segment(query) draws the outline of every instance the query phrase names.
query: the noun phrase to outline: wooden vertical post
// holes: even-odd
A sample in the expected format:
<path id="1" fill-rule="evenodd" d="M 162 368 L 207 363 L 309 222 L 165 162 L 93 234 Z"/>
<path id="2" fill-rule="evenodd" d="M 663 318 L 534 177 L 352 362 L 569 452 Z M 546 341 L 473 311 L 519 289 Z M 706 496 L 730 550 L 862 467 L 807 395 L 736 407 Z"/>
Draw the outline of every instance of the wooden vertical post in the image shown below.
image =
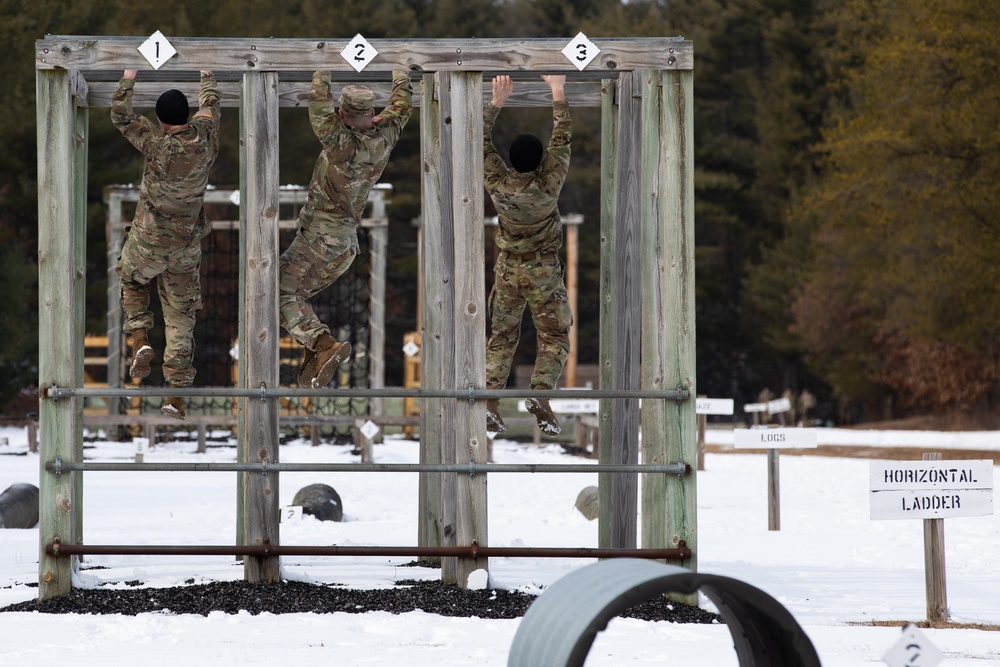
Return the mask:
<path id="1" fill-rule="evenodd" d="M 944 519 L 923 519 L 926 599 L 927 619 L 930 624 L 942 624 L 948 622 L 944 532 Z M 940 452 L 923 453 L 923 460 L 939 461 L 943 458 Z"/>
<path id="2" fill-rule="evenodd" d="M 615 315 L 609 337 L 613 344 L 613 375 L 610 387 L 616 390 L 638 390 L 640 386 L 640 371 L 641 279 L 639 262 L 641 237 L 639 192 L 641 187 L 638 156 L 642 153 L 640 90 L 636 73 L 628 73 L 618 79 L 618 121 L 615 193 L 616 200 L 614 225 L 615 263 L 614 285 L 611 293 Z M 616 548 L 635 548 L 637 544 L 637 518 L 638 474 L 614 474 L 611 479 L 612 525 L 611 547 Z M 639 462 L 639 399 L 627 398 L 612 401 L 612 437 L 611 462 L 615 464 L 635 464 Z"/>
<path id="3" fill-rule="evenodd" d="M 674 389 L 690 391 L 691 398 L 684 401 L 644 401 L 642 412 L 642 443 L 644 464 L 696 463 L 697 455 L 695 383 L 694 234 L 692 83 L 691 72 L 664 72 L 647 70 L 633 76 L 641 82 L 642 103 L 641 216 L 642 239 L 640 261 L 642 276 L 642 388 L 660 390 Z M 679 475 L 645 475 L 642 486 L 643 546 L 649 548 L 676 548 L 683 544 L 692 549 L 692 559 L 670 563 L 697 570 L 696 472 Z"/>
<path id="4" fill-rule="evenodd" d="M 614 300 L 616 259 L 615 245 L 616 183 L 618 110 L 616 102 L 617 80 L 602 80 L 601 129 L 601 221 L 600 288 L 599 384 L 602 389 L 613 387 L 614 353 L 614 330 L 616 313 Z M 613 503 L 612 496 L 612 486 L 614 475 L 610 473 L 598 473 L 599 504 L 598 509 L 598 543 L 600 548 L 610 548 L 612 544 Z M 598 435 L 595 447 L 599 463 L 608 464 L 612 462 L 612 401 L 602 398 L 599 403 Z"/>
<path id="5" fill-rule="evenodd" d="M 452 193 L 455 274 L 462 277 L 455 282 L 454 331 L 455 389 L 485 388 L 485 325 L 484 228 L 482 221 L 484 206 L 484 186 L 482 103 L 482 74 L 478 72 L 453 72 L 448 75 L 451 82 L 452 163 L 463 168 L 452 171 Z M 487 482 L 485 474 L 476 475 L 458 474 L 455 479 L 456 523 L 457 543 L 461 546 L 488 545 L 487 518 Z M 484 402 L 455 399 L 455 445 L 457 462 L 486 463 L 489 457 Z M 458 558 L 456 564 L 457 585 L 467 587 L 469 574 L 478 569 L 488 569 L 488 558 Z"/>
<path id="6" fill-rule="evenodd" d="M 565 280 L 570 309 L 573 315 L 573 322 L 569 332 L 569 351 L 566 361 L 564 372 L 564 387 L 571 388 L 577 386 L 578 351 L 578 315 L 577 304 L 578 298 L 579 224 L 574 224 L 564 225 L 566 256 L 566 271 Z"/>
<path id="7" fill-rule="evenodd" d="M 639 236 L 631 264 L 638 264 L 640 276 L 641 332 L 640 382 L 643 389 L 664 390 L 669 383 L 671 389 L 677 382 L 667 365 L 673 365 L 675 350 L 666 348 L 667 332 L 677 326 L 674 308 L 679 305 L 668 301 L 671 286 L 667 281 L 683 279 L 666 264 L 676 249 L 668 247 L 669 225 L 676 221 L 666 219 L 665 205 L 668 197 L 675 195 L 661 179 L 667 177 L 663 163 L 667 159 L 664 133 L 670 130 L 662 127 L 661 78 L 660 73 L 647 70 L 633 74 L 634 95 L 641 96 L 640 124 L 642 141 L 634 146 L 641 153 L 632 157 L 639 162 L 638 186 L 639 192 Z M 642 477 L 641 508 L 642 518 L 641 543 L 644 548 L 663 548 L 668 546 L 667 526 L 671 513 L 680 510 L 668 505 L 668 476 L 647 474 Z M 662 400 L 645 400 L 641 412 L 641 450 L 643 463 L 661 465 L 669 462 L 666 426 L 667 413 L 672 409 Z M 671 547 L 678 547 L 675 540 Z"/>
<path id="8" fill-rule="evenodd" d="M 451 153 L 450 96 L 446 78 L 442 87 L 442 74 L 424 75 L 421 100 L 420 123 L 423 168 L 421 185 L 420 270 L 424 294 L 421 300 L 420 323 L 421 351 L 420 386 L 429 389 L 441 389 L 450 386 L 453 377 L 454 267 L 451 201 Z M 419 474 L 418 529 L 418 545 L 423 546 L 455 546 L 454 473 L 423 473 Z M 437 398 L 420 399 L 420 462 L 430 464 L 454 461 L 454 401 Z M 455 584 L 455 557 L 441 558 L 442 581 Z"/>
<path id="9" fill-rule="evenodd" d="M 385 315 L 388 227 L 385 197 L 377 197 L 372 204 L 372 216 L 376 224 L 369 229 L 369 244 L 370 264 L 369 277 L 369 335 L 368 346 L 369 368 L 369 386 L 373 389 L 385 389 Z M 384 397 L 371 397 L 369 401 L 369 415 L 380 416 L 384 414 Z M 384 426 L 372 441 L 381 443 L 383 439 Z"/>
<path id="10" fill-rule="evenodd" d="M 664 133 L 666 138 L 667 202 L 665 218 L 667 246 L 665 266 L 671 269 L 667 281 L 669 312 L 674 324 L 667 329 L 666 344 L 669 374 L 675 379 L 677 389 L 688 391 L 689 398 L 672 406 L 667 416 L 667 435 L 668 459 L 689 464 L 697 458 L 696 428 L 695 202 L 694 121 L 694 73 L 690 70 L 665 72 L 663 76 Z M 691 559 L 678 564 L 696 572 L 698 568 L 697 473 L 694 469 L 687 475 L 668 478 L 668 503 L 670 510 L 668 521 L 669 544 L 684 540 L 692 553 Z"/>
<path id="11" fill-rule="evenodd" d="M 76 557 L 46 555 L 45 548 L 55 540 L 74 544 L 74 483 L 79 473 L 64 473 L 58 476 L 44 469 L 58 459 L 68 462 L 77 460 L 77 433 L 82 431 L 76 398 L 53 400 L 45 396 L 46 390 L 54 386 L 72 387 L 83 368 L 83 334 L 78 329 L 77 311 L 83 308 L 84 270 L 77 263 L 78 252 L 73 244 L 84 242 L 84 238 L 74 238 L 78 228 L 74 219 L 75 171 L 73 132 L 75 119 L 72 102 L 71 73 L 65 70 L 36 71 L 38 202 L 39 334 L 39 433 L 40 451 L 39 508 L 39 599 L 68 595 L 72 588 L 71 573 L 76 564 Z"/>
<path id="12" fill-rule="evenodd" d="M 705 444 L 707 421 L 707 415 L 697 415 L 697 470 L 702 472 L 705 468 L 704 460 L 705 456 Z"/>
<path id="13" fill-rule="evenodd" d="M 768 489 L 768 529 L 772 531 L 776 531 L 780 530 L 780 450 L 773 448 L 769 448 L 767 457 L 768 477 L 767 485 Z"/>
<path id="14" fill-rule="evenodd" d="M 120 192 L 115 189 L 105 188 L 108 211 L 106 225 L 107 253 L 107 336 L 108 340 L 107 379 L 109 387 L 121 387 L 123 383 L 123 338 L 120 284 L 115 270 L 124 242 L 124 234 L 119 223 L 122 218 L 122 198 Z M 108 414 L 121 414 L 122 399 L 108 399 Z"/>
<path id="15" fill-rule="evenodd" d="M 241 388 L 275 388 L 279 387 L 278 241 L 279 194 L 278 189 L 278 75 L 275 71 L 243 74 L 241 138 L 241 204 L 240 208 L 241 302 L 239 349 L 239 384 Z M 279 477 L 277 472 L 243 473 L 244 539 L 250 545 L 279 545 Z M 250 398 L 240 399 L 239 422 L 240 462 L 261 463 L 279 463 L 278 398 Z M 250 583 L 277 583 L 280 579 L 280 558 L 276 556 L 244 556 L 244 577 Z"/>
<path id="16" fill-rule="evenodd" d="M 74 113 L 73 160 L 73 194 L 74 204 L 72 237 L 75 257 L 74 264 L 85 286 L 85 274 L 87 263 L 86 251 L 88 195 L 87 190 L 89 119 L 89 108 L 77 104 L 80 87 L 84 83 L 79 72 L 75 71 L 71 74 L 75 78 L 73 107 Z M 83 544 L 83 521 L 84 477 L 82 473 L 75 473 L 74 492 L 74 522 L 73 529 L 74 543 Z M 82 347 L 86 331 L 86 304 L 85 287 L 81 287 L 76 297 L 74 311 L 76 335 L 72 344 Z M 84 353 L 73 368 L 74 386 L 81 387 L 86 383 L 83 362 Z M 75 428 L 74 433 L 75 460 L 83 461 L 83 428 Z M 83 425 L 84 400 L 77 400 L 75 423 Z M 81 562 L 85 559 L 81 555 L 77 561 Z"/>

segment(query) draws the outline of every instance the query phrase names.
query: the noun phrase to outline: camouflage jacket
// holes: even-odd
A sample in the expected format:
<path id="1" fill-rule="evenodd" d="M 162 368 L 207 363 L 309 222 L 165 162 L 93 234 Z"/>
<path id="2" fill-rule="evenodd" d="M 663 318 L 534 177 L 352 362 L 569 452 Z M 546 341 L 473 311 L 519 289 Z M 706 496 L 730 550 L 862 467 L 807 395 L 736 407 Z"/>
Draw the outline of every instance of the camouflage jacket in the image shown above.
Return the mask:
<path id="1" fill-rule="evenodd" d="M 209 174 L 219 150 L 220 97 L 216 80 L 212 74 L 202 75 L 198 111 L 189 123 L 164 132 L 159 123 L 137 114 L 131 109 L 134 81 L 122 78 L 112 98 L 111 118 L 114 125 L 145 156 L 139 202 L 133 222 L 133 228 L 144 242 L 152 246 L 177 247 L 198 241 L 209 233 L 210 226 L 203 212 L 203 202 Z"/>
<path id="2" fill-rule="evenodd" d="M 567 101 L 554 101 L 553 106 L 553 132 L 539 167 L 533 172 L 522 174 L 508 167 L 493 145 L 491 133 L 500 109 L 489 103 L 484 110 L 484 165 L 485 186 L 491 197 L 498 214 L 499 226 L 496 242 L 499 249 L 518 254 L 535 251 L 557 250 L 562 244 L 562 227 L 558 206 L 558 198 L 568 172 L 571 149 L 571 121 Z"/>
<path id="3" fill-rule="evenodd" d="M 329 71 L 316 71 L 313 76 L 309 97 L 309 116 L 315 134 L 323 146 L 312 175 L 307 201 L 299 215 L 300 224 L 336 237 L 353 236 L 365 210 L 369 193 L 381 176 L 391 152 L 412 112 L 412 88 L 405 72 L 393 72 L 393 88 L 386 108 L 374 119 L 370 130 L 350 128 L 341 121 L 333 101 Z"/>

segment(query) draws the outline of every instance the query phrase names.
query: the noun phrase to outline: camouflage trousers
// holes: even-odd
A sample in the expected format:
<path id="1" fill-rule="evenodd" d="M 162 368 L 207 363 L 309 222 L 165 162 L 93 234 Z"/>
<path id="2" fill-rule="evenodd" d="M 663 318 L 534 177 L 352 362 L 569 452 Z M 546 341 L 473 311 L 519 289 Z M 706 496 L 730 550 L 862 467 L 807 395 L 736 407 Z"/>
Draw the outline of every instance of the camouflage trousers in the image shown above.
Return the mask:
<path id="1" fill-rule="evenodd" d="M 196 372 L 193 363 L 195 344 L 193 335 L 197 311 L 202 308 L 200 281 L 201 246 L 199 242 L 172 249 L 152 246 L 142 241 L 137 233 L 128 233 L 116 269 L 121 287 L 121 298 L 124 317 L 124 330 L 131 331 L 139 329 L 150 330 L 154 325 L 154 317 L 150 309 L 150 284 L 155 278 L 159 299 L 162 307 L 166 345 L 164 350 L 162 367 L 164 379 L 174 387 L 187 387 L 192 385 Z"/>
<path id="2" fill-rule="evenodd" d="M 524 307 L 528 305 L 537 334 L 536 358 L 530 384 L 531 388 L 551 389 L 555 387 L 569 352 L 569 333 L 573 320 L 564 281 L 564 268 L 557 252 L 522 261 L 516 256 L 501 251 L 495 267 L 495 282 L 489 298 L 491 331 L 486 350 L 486 388 L 501 389 L 506 386 L 513 358 L 519 340 Z"/>
<path id="3" fill-rule="evenodd" d="M 321 322 L 308 300 L 333 283 L 349 269 L 359 251 L 356 233 L 348 237 L 325 234 L 302 226 L 298 231 L 294 240 L 281 256 L 279 266 L 279 306 L 280 324 L 300 343 L 313 350 L 317 339 L 323 333 L 330 334 L 330 328 Z"/>

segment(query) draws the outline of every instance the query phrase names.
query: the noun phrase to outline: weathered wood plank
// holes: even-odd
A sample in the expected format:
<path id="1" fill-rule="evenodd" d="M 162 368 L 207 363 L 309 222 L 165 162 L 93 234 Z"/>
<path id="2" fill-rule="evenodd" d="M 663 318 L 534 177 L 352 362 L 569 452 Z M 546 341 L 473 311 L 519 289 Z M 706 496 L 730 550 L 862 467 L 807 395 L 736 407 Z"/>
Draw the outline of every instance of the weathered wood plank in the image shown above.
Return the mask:
<path id="1" fill-rule="evenodd" d="M 443 174 L 450 174 L 449 163 L 444 158 L 449 154 L 442 148 L 444 132 L 434 75 L 426 75 L 421 90 L 420 129 L 423 167 L 421 185 L 421 220 L 419 234 L 419 274 L 421 302 L 418 313 L 418 327 L 421 338 L 420 361 L 421 387 L 440 389 L 446 386 L 445 377 L 453 377 L 451 368 L 444 375 L 451 343 L 446 324 L 453 321 L 453 315 L 448 309 L 452 287 L 452 254 L 443 250 L 451 245 L 442 240 L 445 233 L 451 235 L 451 226 L 445 227 L 442 220 L 451 218 L 445 215 L 442 188 Z M 454 545 L 454 531 L 445 532 L 446 525 L 453 525 L 454 505 L 444 503 L 444 488 L 454 493 L 454 476 L 419 472 L 418 495 L 418 546 L 435 546 Z M 446 403 L 443 399 L 423 399 L 420 408 L 420 463 L 438 464 L 444 462 L 443 441 L 447 434 L 453 434 L 453 429 L 447 426 Z M 438 560 L 442 565 L 442 580 L 454 582 L 454 558 Z M 452 523 L 446 524 L 445 511 L 450 513 Z M 450 567 L 445 568 L 443 560 L 450 560 Z"/>
<path id="2" fill-rule="evenodd" d="M 641 252 L 639 159 L 642 145 L 641 127 L 640 88 L 634 75 L 619 77 L 618 107 L 619 111 L 616 178 L 615 253 L 615 282 L 613 296 L 615 302 L 614 345 L 614 367 L 611 388 L 618 390 L 638 390 L 640 382 L 641 281 L 639 257 Z M 612 476 L 612 548 L 635 548 L 637 544 L 637 513 L 638 475 L 629 473 Z M 612 407 L 612 464 L 636 464 L 639 460 L 639 399 L 628 398 L 615 400 Z"/>
<path id="3" fill-rule="evenodd" d="M 561 51 L 571 41 L 567 39 L 532 39 L 528 40 L 478 39 L 397 40 L 368 39 L 378 54 L 363 71 L 388 71 L 401 68 L 425 72 L 446 71 L 577 71 L 576 66 Z M 208 69 L 220 71 L 246 72 L 327 69 L 354 72 L 353 66 L 340 55 L 351 39 L 312 40 L 300 39 L 237 38 L 204 39 L 166 36 L 178 53 L 160 67 L 162 71 Z M 48 36 L 36 41 L 36 69 L 80 69 L 103 70 L 145 69 L 150 66 L 137 49 L 146 37 Z M 676 36 L 654 38 L 591 38 L 601 52 L 584 69 L 590 72 L 613 72 L 644 69 L 693 69 L 693 44 Z"/>
<path id="4" fill-rule="evenodd" d="M 84 270 L 87 264 L 87 221 L 88 199 L 87 181 L 89 144 L 89 112 L 86 108 L 76 107 L 74 114 L 73 159 L 73 238 L 74 266 Z M 74 499 L 73 536 L 75 544 L 83 544 L 83 516 L 84 476 L 77 475 L 74 484 Z M 74 311 L 76 336 L 80 336 L 86 329 L 85 287 L 76 294 Z M 75 337 L 74 343 L 79 345 L 74 374 L 76 386 L 83 386 L 85 382 L 84 361 L 85 352 L 82 341 Z M 74 437 L 74 460 L 83 460 L 83 431 L 77 427 Z M 84 408 L 83 401 L 77 401 L 75 423 L 80 424 L 83 418 Z M 74 103 L 77 95 L 85 94 L 85 87 L 76 86 L 74 90 Z"/>
<path id="5" fill-rule="evenodd" d="M 170 88 L 175 88 L 183 92 L 191 100 L 197 100 L 199 87 L 196 83 L 185 81 L 140 81 L 135 84 L 132 103 L 136 109 L 152 109 L 161 93 Z M 505 106 L 551 108 L 551 94 L 546 84 L 531 81 L 518 84 Z M 600 83 L 596 82 L 566 83 L 566 96 L 572 107 L 595 107 L 600 105 Z M 278 88 L 279 107 L 308 107 L 309 84 L 295 81 L 281 81 Z M 117 82 L 90 82 L 87 96 L 82 98 L 91 107 L 110 108 L 112 95 L 117 88 Z M 222 107 L 239 107 L 240 85 L 235 82 L 219 82 Z M 387 105 L 392 84 L 374 81 L 363 82 L 375 92 L 377 106 Z M 420 108 L 424 103 L 421 93 L 421 81 L 414 83 L 414 108 Z M 344 84 L 336 83 L 332 87 L 334 98 L 339 98 L 340 91 Z M 483 99 L 484 105 L 488 103 L 492 93 L 484 90 Z"/>
<path id="6" fill-rule="evenodd" d="M 672 222 L 665 219 L 666 184 L 662 181 L 666 176 L 663 166 L 665 150 L 662 121 L 659 72 L 642 71 L 640 77 L 642 99 L 641 122 L 643 141 L 640 159 L 640 186 L 642 194 L 640 205 L 641 243 L 643 254 L 639 259 L 641 270 L 641 308 L 643 315 L 641 341 L 641 388 L 661 390 L 674 380 L 667 375 L 666 331 L 676 325 L 668 316 L 669 305 L 665 303 L 668 292 L 665 242 L 666 226 Z M 667 529 L 668 515 L 674 508 L 668 507 L 667 476 L 647 474 L 642 477 L 641 504 L 642 524 L 641 529 L 642 547 L 652 548 L 668 543 Z M 645 400 L 641 412 L 641 449 L 643 463 L 662 465 L 668 460 L 665 427 L 666 414 L 670 409 L 663 400 Z"/>
<path id="7" fill-rule="evenodd" d="M 780 531 L 780 449 L 770 448 L 767 452 L 767 468 L 768 530 L 775 531 Z"/>
<path id="8" fill-rule="evenodd" d="M 618 122 L 616 102 L 617 81 L 607 79 L 602 86 L 601 167 L 601 221 L 599 329 L 600 388 L 613 387 L 614 370 L 615 328 L 616 253 L 615 248 L 616 179 Z M 610 548 L 612 544 L 612 481 L 615 476 L 610 473 L 598 473 L 599 505 L 598 534 L 598 547 Z M 599 462 L 603 464 L 611 464 L 613 437 L 612 420 L 613 402 L 608 399 L 600 399 L 600 406 L 597 450 Z"/>
<path id="9" fill-rule="evenodd" d="M 439 111 L 437 119 L 440 148 L 439 164 L 440 246 L 427 246 L 427 251 L 439 253 L 442 285 L 439 289 L 442 301 L 439 315 L 441 319 L 438 329 L 440 334 L 439 349 L 441 363 L 437 373 L 440 388 L 452 388 L 455 376 L 455 286 L 456 278 L 455 257 L 453 252 L 455 231 L 453 221 L 454 164 L 453 159 L 454 127 L 451 121 L 452 111 L 451 78 L 446 72 L 434 75 Z M 456 474 L 447 474 L 442 477 L 441 501 L 443 506 L 442 525 L 445 546 L 457 545 L 457 529 Z M 458 459 L 455 428 L 456 402 L 446 399 L 441 403 L 443 416 L 441 448 L 443 460 L 447 463 L 455 463 Z M 457 582 L 457 558 L 444 558 L 442 562 L 442 581 L 453 584 Z"/>
<path id="10" fill-rule="evenodd" d="M 77 329 L 77 311 L 82 309 L 84 268 L 76 266 L 74 206 L 74 117 L 70 77 L 67 72 L 38 72 L 36 78 L 38 193 L 39 344 L 39 385 L 41 397 L 51 386 L 73 386 L 82 363 L 82 336 Z M 47 556 L 44 548 L 56 539 L 73 544 L 74 484 L 77 474 L 57 475 L 42 473 L 39 482 L 39 598 L 44 599 L 67 595 L 72 590 L 71 574 L 75 558 Z M 57 460 L 75 461 L 77 432 L 81 432 L 77 399 L 53 401 L 42 398 L 39 404 L 39 436 L 42 467 Z"/>
<path id="11" fill-rule="evenodd" d="M 371 389 L 385 389 L 385 313 L 388 230 L 388 221 L 385 198 L 379 198 L 372 206 L 372 217 L 384 220 L 385 224 L 372 227 L 369 232 L 369 331 L 368 350 L 369 358 L 368 381 Z M 368 415 L 373 416 L 383 415 L 384 410 L 384 399 L 380 397 L 371 397 L 369 401 Z M 373 461 L 371 447 L 373 440 L 363 437 L 362 462 L 369 462 Z M 382 434 L 378 433 L 373 442 L 383 443 Z"/>
<path id="12" fill-rule="evenodd" d="M 482 222 L 484 199 L 483 131 L 481 106 L 482 78 L 478 73 L 459 73 L 450 73 L 451 86 L 452 164 L 463 167 L 452 171 L 453 240 L 455 273 L 462 278 L 455 283 L 454 330 L 455 388 L 483 388 L 485 384 L 485 319 L 486 315 L 483 253 L 485 232 Z M 488 544 L 487 517 L 487 475 L 456 475 L 456 532 L 459 545 Z M 488 442 L 486 431 L 485 402 L 455 400 L 455 447 L 458 460 L 487 463 Z M 456 562 L 457 586 L 467 587 L 469 574 L 478 569 L 489 569 L 488 558 L 458 558 Z"/>
<path id="13" fill-rule="evenodd" d="M 946 583 L 946 558 L 944 528 L 944 519 L 923 519 L 925 578 L 925 587 L 927 618 L 928 622 L 934 624 L 940 624 L 948 622 L 947 588 Z M 937 461 L 942 460 L 942 454 L 938 452 L 923 453 L 922 460 Z"/>
<path id="14" fill-rule="evenodd" d="M 682 540 L 692 552 L 692 559 L 674 564 L 698 571 L 697 490 L 697 440 L 696 389 L 695 236 L 693 72 L 661 72 L 661 90 L 663 153 L 662 165 L 663 235 L 664 302 L 666 309 L 663 348 L 665 352 L 664 387 L 688 390 L 691 399 L 667 406 L 665 426 L 665 459 L 670 462 L 684 462 L 692 466 L 693 470 L 682 478 L 670 475 L 666 479 L 668 513 L 665 536 L 667 545 L 677 546 Z"/>
<path id="15" fill-rule="evenodd" d="M 239 354 L 239 386 L 243 388 L 279 387 L 278 248 L 278 133 L 277 75 L 274 71 L 244 74 L 244 113 L 241 119 L 241 231 L 241 301 Z M 244 480 L 244 539 L 248 545 L 279 544 L 279 474 L 246 473 Z M 263 401 L 256 399 L 240 399 L 238 438 L 244 443 L 240 448 L 247 462 L 279 462 L 278 403 L 276 397 Z M 248 556 L 243 558 L 245 580 L 252 583 L 277 583 L 280 579 L 280 559 L 276 556 L 256 557 Z"/>
<path id="16" fill-rule="evenodd" d="M 442 257 L 440 160 L 441 154 L 440 107 L 435 98 L 434 76 L 426 75 L 423 80 L 419 98 L 420 105 L 423 110 L 420 115 L 420 144 L 422 165 L 420 183 L 420 218 L 419 241 L 417 247 L 419 270 L 417 293 L 421 297 L 417 313 L 417 327 L 420 334 L 420 386 L 437 389 L 441 388 L 440 368 L 442 353 L 439 335 L 442 281 L 438 279 Z M 441 476 L 419 472 L 417 498 L 417 546 L 439 546 L 443 545 L 441 494 Z M 426 399 L 420 403 L 420 463 L 441 463 L 441 432 L 443 415 L 441 399 Z"/>

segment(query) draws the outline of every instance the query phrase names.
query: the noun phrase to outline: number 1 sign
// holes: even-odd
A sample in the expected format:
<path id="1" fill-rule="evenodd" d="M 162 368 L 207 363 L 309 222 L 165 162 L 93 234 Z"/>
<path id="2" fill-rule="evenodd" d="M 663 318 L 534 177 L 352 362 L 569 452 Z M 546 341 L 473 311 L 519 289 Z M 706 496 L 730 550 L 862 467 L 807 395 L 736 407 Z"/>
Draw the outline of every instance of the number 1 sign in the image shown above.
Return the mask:
<path id="1" fill-rule="evenodd" d="M 144 56 L 154 69 L 159 69 L 163 64 L 177 53 L 174 48 L 158 29 L 138 47 L 138 51 Z"/>

